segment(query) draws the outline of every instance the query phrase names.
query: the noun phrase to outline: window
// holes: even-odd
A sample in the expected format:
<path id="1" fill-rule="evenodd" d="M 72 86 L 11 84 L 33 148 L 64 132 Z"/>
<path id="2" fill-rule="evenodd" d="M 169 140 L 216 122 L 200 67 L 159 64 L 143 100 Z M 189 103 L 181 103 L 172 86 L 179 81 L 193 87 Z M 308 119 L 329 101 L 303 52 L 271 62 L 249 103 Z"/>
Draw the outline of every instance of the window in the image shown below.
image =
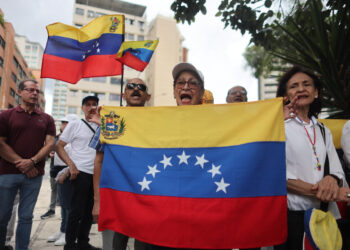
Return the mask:
<path id="1" fill-rule="evenodd" d="M 9 109 L 15 107 L 11 104 L 9 104 L 8 107 Z"/>
<path id="2" fill-rule="evenodd" d="M 2 48 L 3 46 L 3 49 L 5 49 L 6 43 L 4 39 L 0 36 L 0 44 Z"/>
<path id="3" fill-rule="evenodd" d="M 142 35 L 138 35 L 137 38 L 138 41 L 143 41 L 144 40 L 144 36 Z"/>
<path id="4" fill-rule="evenodd" d="M 90 19 L 91 18 L 95 17 L 95 12 L 90 10 L 89 9 L 87 15 Z"/>
<path id="5" fill-rule="evenodd" d="M 79 91 L 75 90 L 69 90 L 69 95 L 73 97 L 76 96 L 77 96 L 77 92 Z"/>
<path id="6" fill-rule="evenodd" d="M 0 87 L 2 84 L 2 77 L 0 77 Z"/>
<path id="7" fill-rule="evenodd" d="M 0 66 L 3 67 L 3 65 L 4 61 L 2 57 L 0 55 Z"/>
<path id="8" fill-rule="evenodd" d="M 84 9 L 78 8 L 77 9 L 76 7 L 75 12 L 77 15 L 82 15 L 83 17 L 84 13 Z"/>
<path id="9" fill-rule="evenodd" d="M 95 82 L 106 83 L 107 79 L 106 77 L 95 77 L 90 79 Z"/>
<path id="10" fill-rule="evenodd" d="M 134 19 L 129 19 L 130 25 L 133 25 L 134 23 Z"/>
<path id="11" fill-rule="evenodd" d="M 145 30 L 144 29 L 144 22 L 142 21 L 138 21 L 138 24 L 141 31 Z"/>
<path id="12" fill-rule="evenodd" d="M 10 95 L 13 97 L 15 97 L 15 93 L 16 94 L 14 90 L 11 88 L 10 89 Z"/>
<path id="13" fill-rule="evenodd" d="M 97 12 L 95 14 L 96 18 L 97 17 L 101 16 L 106 15 L 105 13 Z"/>
<path id="14" fill-rule="evenodd" d="M 75 24 L 76 27 L 80 28 L 84 25 L 79 24 Z"/>
<path id="15" fill-rule="evenodd" d="M 25 48 L 26 50 L 30 50 L 31 48 L 31 46 L 30 45 L 26 45 Z"/>
<path id="16" fill-rule="evenodd" d="M 20 102 L 20 97 L 16 92 L 15 97 L 15 103 L 17 106 Z"/>
<path id="17" fill-rule="evenodd" d="M 110 93 L 109 98 L 110 101 L 120 101 L 120 95 L 118 94 L 114 94 Z"/>
<path id="18" fill-rule="evenodd" d="M 110 79 L 110 83 L 113 84 L 121 84 L 121 79 L 116 77 L 111 77 Z"/>
<path id="19" fill-rule="evenodd" d="M 131 33 L 127 34 L 127 39 L 130 40 L 134 40 L 134 34 L 129 34 Z"/>
<path id="20" fill-rule="evenodd" d="M 266 83 L 265 86 L 267 87 L 276 86 L 279 84 L 275 83 Z"/>
<path id="21" fill-rule="evenodd" d="M 98 100 L 104 100 L 105 98 L 105 93 L 96 93 L 98 98 L 100 99 Z"/>
<path id="22" fill-rule="evenodd" d="M 89 91 L 82 91 L 83 98 L 87 96 L 89 96 Z"/>
<path id="23" fill-rule="evenodd" d="M 19 64 L 17 59 L 14 57 L 13 56 L 13 61 L 15 68 L 18 68 Z"/>
<path id="24" fill-rule="evenodd" d="M 33 45 L 32 50 L 34 52 L 36 52 L 38 48 L 37 45 Z"/>
<path id="25" fill-rule="evenodd" d="M 12 72 L 11 77 L 15 84 L 16 82 L 17 84 L 17 76 L 13 73 Z"/>
<path id="26" fill-rule="evenodd" d="M 71 114 L 76 114 L 77 112 L 77 107 L 73 106 L 68 106 L 68 113 Z M 61 113 L 61 110 L 60 111 Z"/>

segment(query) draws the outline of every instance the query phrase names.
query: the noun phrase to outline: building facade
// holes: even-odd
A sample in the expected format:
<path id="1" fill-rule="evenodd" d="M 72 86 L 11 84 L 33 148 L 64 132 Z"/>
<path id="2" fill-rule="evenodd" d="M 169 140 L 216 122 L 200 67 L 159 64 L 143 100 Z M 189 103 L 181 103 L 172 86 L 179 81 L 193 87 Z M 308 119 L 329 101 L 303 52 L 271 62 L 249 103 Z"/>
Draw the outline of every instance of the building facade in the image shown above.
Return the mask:
<path id="1" fill-rule="evenodd" d="M 172 106 L 177 105 L 173 96 L 173 85 L 172 70 L 175 65 L 181 62 L 185 62 L 187 59 L 187 49 L 183 49 L 182 43 L 184 39 L 176 25 L 176 21 L 172 18 L 159 15 L 149 24 L 148 38 L 149 40 L 159 39 L 159 44 L 146 70 L 146 80 L 149 84 L 152 97 L 149 103 L 150 106 Z"/>
<path id="2" fill-rule="evenodd" d="M 176 105 L 173 97 L 171 69 L 178 63 L 182 62 L 185 57 L 185 52 L 182 47 L 183 38 L 176 26 L 176 21 L 170 18 L 159 16 L 153 21 L 149 27 L 145 15 L 146 7 L 141 5 L 126 2 L 117 0 L 112 1 L 108 0 L 75 0 L 73 19 L 73 24 L 80 28 L 99 16 L 109 14 L 121 14 L 125 15 L 125 41 L 139 41 L 151 39 L 159 39 L 160 41 L 156 50 L 149 64 L 144 72 L 139 72 L 124 65 L 124 83 L 131 78 L 138 77 L 147 81 L 152 96 L 151 100 L 147 105 L 152 106 L 157 105 Z M 72 113 L 82 116 L 81 109 L 81 99 L 88 95 L 95 95 L 99 97 L 101 105 L 106 105 L 119 106 L 121 97 L 121 76 L 115 76 L 111 77 L 98 77 L 85 79 L 81 79 L 77 84 L 65 84 L 57 80 L 54 85 L 52 115 L 57 119 L 62 118 L 65 114 Z M 65 97 L 61 96 L 65 93 Z"/>
<path id="3" fill-rule="evenodd" d="M 77 84 L 66 84 L 60 81 L 55 81 L 54 86 L 53 97 L 52 114 L 55 119 L 60 119 L 66 114 L 76 114 L 82 117 L 81 104 L 81 99 L 88 95 L 95 95 L 99 97 L 100 101 L 99 105 L 104 105 L 119 106 L 121 98 L 121 76 L 116 76 L 112 77 L 98 77 L 81 79 Z M 80 28 L 101 15 L 118 14 L 125 14 L 125 41 L 138 40 L 145 40 L 147 27 L 147 23 L 144 15 L 146 7 L 144 6 L 132 4 L 120 1 L 96 0 L 76 0 L 74 7 L 73 22 L 75 26 Z M 145 72 L 141 73 L 125 66 L 124 69 L 124 83 L 128 79 L 135 77 L 145 78 Z"/>
<path id="4" fill-rule="evenodd" d="M 24 36 L 16 34 L 15 37 L 15 41 L 22 54 L 27 63 L 29 68 L 34 69 L 41 69 L 42 61 L 44 50 L 40 43 L 36 42 L 29 41 L 26 36 Z"/>
<path id="5" fill-rule="evenodd" d="M 11 23 L 4 21 L 4 14 L 0 8 L 0 11 L 0 79 L 0 109 L 6 109 L 14 107 L 20 103 L 20 98 L 17 93 L 17 89 L 19 82 L 23 79 L 32 78 L 34 77 L 28 66 L 17 45 L 15 41 L 15 31 Z M 39 99 L 39 108 L 44 111 L 45 104 L 45 100 L 42 94 Z"/>

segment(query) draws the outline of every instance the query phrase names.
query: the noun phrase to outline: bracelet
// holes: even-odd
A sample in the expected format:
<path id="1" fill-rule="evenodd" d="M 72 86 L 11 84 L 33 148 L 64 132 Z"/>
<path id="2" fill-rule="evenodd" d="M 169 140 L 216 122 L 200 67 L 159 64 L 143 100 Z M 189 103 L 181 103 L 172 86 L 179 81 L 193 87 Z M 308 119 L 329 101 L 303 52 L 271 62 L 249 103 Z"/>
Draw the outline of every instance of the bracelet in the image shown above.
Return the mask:
<path id="1" fill-rule="evenodd" d="M 333 174 L 329 174 L 329 176 L 333 177 L 337 182 L 338 186 L 341 187 L 342 187 L 343 183 L 343 181 L 337 176 Z"/>

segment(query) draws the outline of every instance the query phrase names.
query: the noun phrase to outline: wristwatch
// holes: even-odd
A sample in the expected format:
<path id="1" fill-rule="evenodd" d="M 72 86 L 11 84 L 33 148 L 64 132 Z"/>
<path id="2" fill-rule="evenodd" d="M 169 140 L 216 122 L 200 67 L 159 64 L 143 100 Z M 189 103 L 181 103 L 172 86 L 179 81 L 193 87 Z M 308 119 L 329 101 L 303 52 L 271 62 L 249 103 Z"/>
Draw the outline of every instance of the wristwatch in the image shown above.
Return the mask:
<path id="1" fill-rule="evenodd" d="M 329 176 L 333 177 L 337 182 L 338 186 L 341 187 L 343 186 L 343 180 L 341 179 L 337 176 L 333 174 L 329 174 Z"/>

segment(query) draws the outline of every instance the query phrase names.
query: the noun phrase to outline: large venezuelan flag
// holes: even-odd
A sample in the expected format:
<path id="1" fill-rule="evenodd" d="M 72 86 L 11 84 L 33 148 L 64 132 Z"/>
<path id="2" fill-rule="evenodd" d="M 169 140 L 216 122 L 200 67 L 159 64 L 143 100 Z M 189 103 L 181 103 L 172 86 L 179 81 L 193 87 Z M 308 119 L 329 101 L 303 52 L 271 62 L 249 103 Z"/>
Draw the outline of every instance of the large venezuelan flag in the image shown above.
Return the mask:
<path id="1" fill-rule="evenodd" d="M 114 59 L 124 39 L 124 15 L 105 15 L 95 19 L 80 29 L 60 23 L 55 23 L 47 26 L 48 35 L 48 39 L 43 58 L 41 77 L 57 79 L 71 83 L 75 83 L 82 78 L 103 76 L 118 75 L 122 74 L 122 64 L 118 61 Z"/>
<path id="2" fill-rule="evenodd" d="M 134 69 L 139 71 L 143 71 L 145 69 L 149 62 L 157 46 L 159 41 L 157 40 L 147 40 L 145 41 L 133 41 L 123 42 L 117 54 L 117 60 L 118 60 L 124 64 Z"/>
<path id="3" fill-rule="evenodd" d="M 105 144 L 100 186 L 100 205 L 99 230 L 110 229 L 149 243 L 168 247 L 209 249 L 230 248 L 247 248 L 280 244 L 286 240 L 287 230 L 286 213 L 287 215 L 284 123 L 282 109 L 282 98 L 264 101 L 234 104 L 172 107 L 102 107 L 101 141 Z"/>

